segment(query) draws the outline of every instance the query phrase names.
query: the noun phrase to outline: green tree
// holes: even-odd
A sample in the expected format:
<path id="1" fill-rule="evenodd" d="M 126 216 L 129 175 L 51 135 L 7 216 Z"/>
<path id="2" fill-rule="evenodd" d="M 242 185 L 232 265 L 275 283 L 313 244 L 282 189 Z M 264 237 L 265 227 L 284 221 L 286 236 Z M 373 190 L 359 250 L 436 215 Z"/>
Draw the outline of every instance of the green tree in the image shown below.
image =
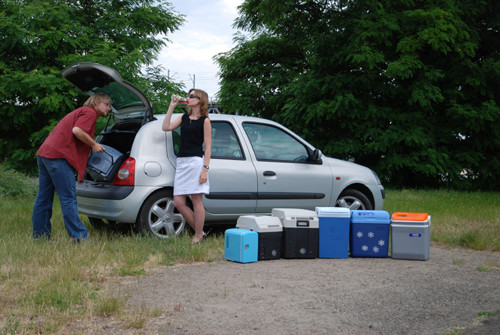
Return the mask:
<path id="1" fill-rule="evenodd" d="M 167 40 L 167 35 L 178 29 L 184 20 L 183 16 L 173 12 L 168 2 L 148 0 L 127 0 L 123 1 L 107 0 L 53 0 L 49 1 L 37 0 L 22 1 L 14 0 L 2 0 L 0 5 L 0 114 L 3 120 L 0 126 L 0 160 L 6 160 L 10 166 L 24 171 L 37 168 L 34 157 L 36 151 L 57 121 L 64 115 L 82 104 L 85 98 L 61 77 L 60 71 L 68 65 L 82 61 L 96 62 L 116 68 L 123 77 L 143 90 L 147 95 L 157 93 L 160 85 L 166 90 L 177 90 L 181 88 L 161 75 L 161 68 L 150 66 Z M 164 97 L 155 94 L 155 102 L 165 102 Z"/>
<path id="2" fill-rule="evenodd" d="M 227 108 L 245 114 L 256 114 L 282 122 L 330 155 L 345 159 L 353 159 L 376 170 L 388 186 L 435 187 L 441 185 L 469 188 L 500 189 L 500 161 L 496 153 L 500 152 L 500 132 L 496 126 L 500 120 L 500 26 L 500 4 L 493 0 L 475 1 L 442 0 L 416 1 L 331 1 L 323 0 L 309 1 L 285 0 L 278 3 L 271 0 L 245 0 L 235 25 L 248 35 L 241 34 L 234 49 L 217 57 L 221 70 L 220 102 Z"/>

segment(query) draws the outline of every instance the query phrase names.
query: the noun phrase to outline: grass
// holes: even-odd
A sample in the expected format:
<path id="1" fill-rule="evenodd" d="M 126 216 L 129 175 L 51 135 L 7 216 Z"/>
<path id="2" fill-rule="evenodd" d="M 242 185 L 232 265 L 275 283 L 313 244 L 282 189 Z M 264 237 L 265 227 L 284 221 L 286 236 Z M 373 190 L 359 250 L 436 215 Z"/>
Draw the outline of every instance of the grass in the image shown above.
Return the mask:
<path id="1" fill-rule="evenodd" d="M 142 329 L 150 319 L 172 312 L 181 312 L 184 306 L 177 304 L 172 311 L 164 311 L 146 306 L 134 309 L 127 306 L 128 298 L 126 292 L 117 293 L 107 291 L 104 284 L 109 278 L 125 276 L 141 276 L 150 272 L 155 267 L 197 262 L 213 262 L 223 260 L 224 240 L 222 235 L 212 234 L 204 244 L 192 245 L 190 234 L 183 234 L 175 239 L 161 240 L 151 236 L 135 235 L 124 235 L 92 230 L 85 217 L 81 218 L 90 230 L 90 240 L 79 244 L 71 243 L 63 224 L 59 204 L 54 204 L 52 240 L 32 240 L 31 216 L 34 197 L 32 182 L 15 173 L 5 178 L 5 171 L 0 169 L 0 182 L 7 180 L 10 186 L 0 185 L 0 261 L 0 334 L 18 334 L 59 333 L 69 324 L 80 322 L 89 323 L 98 318 L 112 317 L 130 329 Z M 388 190 L 385 209 L 391 213 L 397 211 L 430 213 L 432 217 L 431 232 L 432 241 L 445 244 L 452 247 L 499 251 L 500 193 L 440 191 Z M 498 270 L 499 264 L 480 264 L 477 271 Z M 10 190 L 10 188 L 22 188 L 22 190 Z M 455 259 L 457 266 L 462 262 Z"/>

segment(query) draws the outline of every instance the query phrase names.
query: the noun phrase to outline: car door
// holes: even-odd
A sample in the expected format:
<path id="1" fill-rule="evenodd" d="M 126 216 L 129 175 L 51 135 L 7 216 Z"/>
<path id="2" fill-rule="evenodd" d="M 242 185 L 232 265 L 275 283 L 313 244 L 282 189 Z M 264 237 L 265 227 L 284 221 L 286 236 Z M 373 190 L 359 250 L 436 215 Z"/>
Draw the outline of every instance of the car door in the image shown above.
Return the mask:
<path id="1" fill-rule="evenodd" d="M 257 202 L 257 178 L 255 169 L 248 154 L 246 154 L 234 128 L 230 121 L 216 121 L 212 120 L 212 145 L 209 175 L 210 187 L 210 193 L 204 197 L 204 204 L 207 212 L 214 214 L 233 214 L 254 213 Z"/>
<path id="2" fill-rule="evenodd" d="M 332 186 L 332 174 L 328 165 L 320 160 L 311 161 L 311 149 L 295 135 L 291 132 L 272 124 L 253 122 L 243 122 L 242 126 L 251 144 L 257 177 L 257 213 L 268 213 L 274 208 L 284 207 L 293 208 L 313 209 L 317 206 L 327 206 L 330 202 Z"/>

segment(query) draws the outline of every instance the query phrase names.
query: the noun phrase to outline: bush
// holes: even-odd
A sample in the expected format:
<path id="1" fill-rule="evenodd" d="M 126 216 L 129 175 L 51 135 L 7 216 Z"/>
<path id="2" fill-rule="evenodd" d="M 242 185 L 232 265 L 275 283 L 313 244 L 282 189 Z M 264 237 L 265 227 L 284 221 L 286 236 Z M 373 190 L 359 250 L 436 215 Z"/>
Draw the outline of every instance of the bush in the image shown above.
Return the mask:
<path id="1" fill-rule="evenodd" d="M 37 181 L 27 176 L 10 169 L 5 168 L 1 163 L 0 165 L 0 198 L 5 197 L 11 197 L 13 198 L 37 194 Z"/>

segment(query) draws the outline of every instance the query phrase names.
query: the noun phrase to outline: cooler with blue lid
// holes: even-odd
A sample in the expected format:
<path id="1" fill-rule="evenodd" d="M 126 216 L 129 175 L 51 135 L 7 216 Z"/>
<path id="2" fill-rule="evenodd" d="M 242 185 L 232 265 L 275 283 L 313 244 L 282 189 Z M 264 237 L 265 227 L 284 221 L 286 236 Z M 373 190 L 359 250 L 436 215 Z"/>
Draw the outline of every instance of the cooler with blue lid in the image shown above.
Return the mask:
<path id="1" fill-rule="evenodd" d="M 430 255 L 430 232 L 431 216 L 426 213 L 395 212 L 392 216 L 391 223 L 391 257 L 397 259 L 420 260 L 427 260 Z"/>
<path id="2" fill-rule="evenodd" d="M 243 263 L 257 262 L 258 258 L 258 232 L 235 228 L 230 228 L 225 231 L 225 248 L 224 257 L 227 260 Z"/>
<path id="3" fill-rule="evenodd" d="M 281 254 L 281 247 L 282 231 L 283 229 L 281 221 L 278 217 L 268 216 L 260 216 L 249 215 L 245 216 L 240 216 L 237 221 L 236 227 L 242 229 L 258 232 L 258 260 L 262 260 L 279 259 Z"/>
<path id="4" fill-rule="evenodd" d="M 319 220 L 316 212 L 311 210 L 287 208 L 274 208 L 272 211 L 272 216 L 278 217 L 281 221 L 283 227 L 283 231 L 281 247 L 281 257 L 286 258 L 314 258 L 318 257 Z"/>
<path id="5" fill-rule="evenodd" d="M 350 210 L 349 208 L 339 207 L 316 207 L 316 213 L 318 214 L 319 222 L 319 258 L 348 258 L 349 246 L 350 216 L 351 218 Z"/>
<path id="6" fill-rule="evenodd" d="M 97 153 L 98 152 L 92 152 L 88 159 L 86 168 L 89 175 L 96 181 L 104 181 L 109 182 L 113 180 L 117 171 L 123 162 L 127 157 L 119 151 L 107 145 L 103 145 L 105 151 Z"/>
<path id="7" fill-rule="evenodd" d="M 352 257 L 388 257 L 389 232 L 390 226 L 390 216 L 388 212 L 383 210 L 353 210 L 351 213 L 351 239 L 350 249 Z"/>

